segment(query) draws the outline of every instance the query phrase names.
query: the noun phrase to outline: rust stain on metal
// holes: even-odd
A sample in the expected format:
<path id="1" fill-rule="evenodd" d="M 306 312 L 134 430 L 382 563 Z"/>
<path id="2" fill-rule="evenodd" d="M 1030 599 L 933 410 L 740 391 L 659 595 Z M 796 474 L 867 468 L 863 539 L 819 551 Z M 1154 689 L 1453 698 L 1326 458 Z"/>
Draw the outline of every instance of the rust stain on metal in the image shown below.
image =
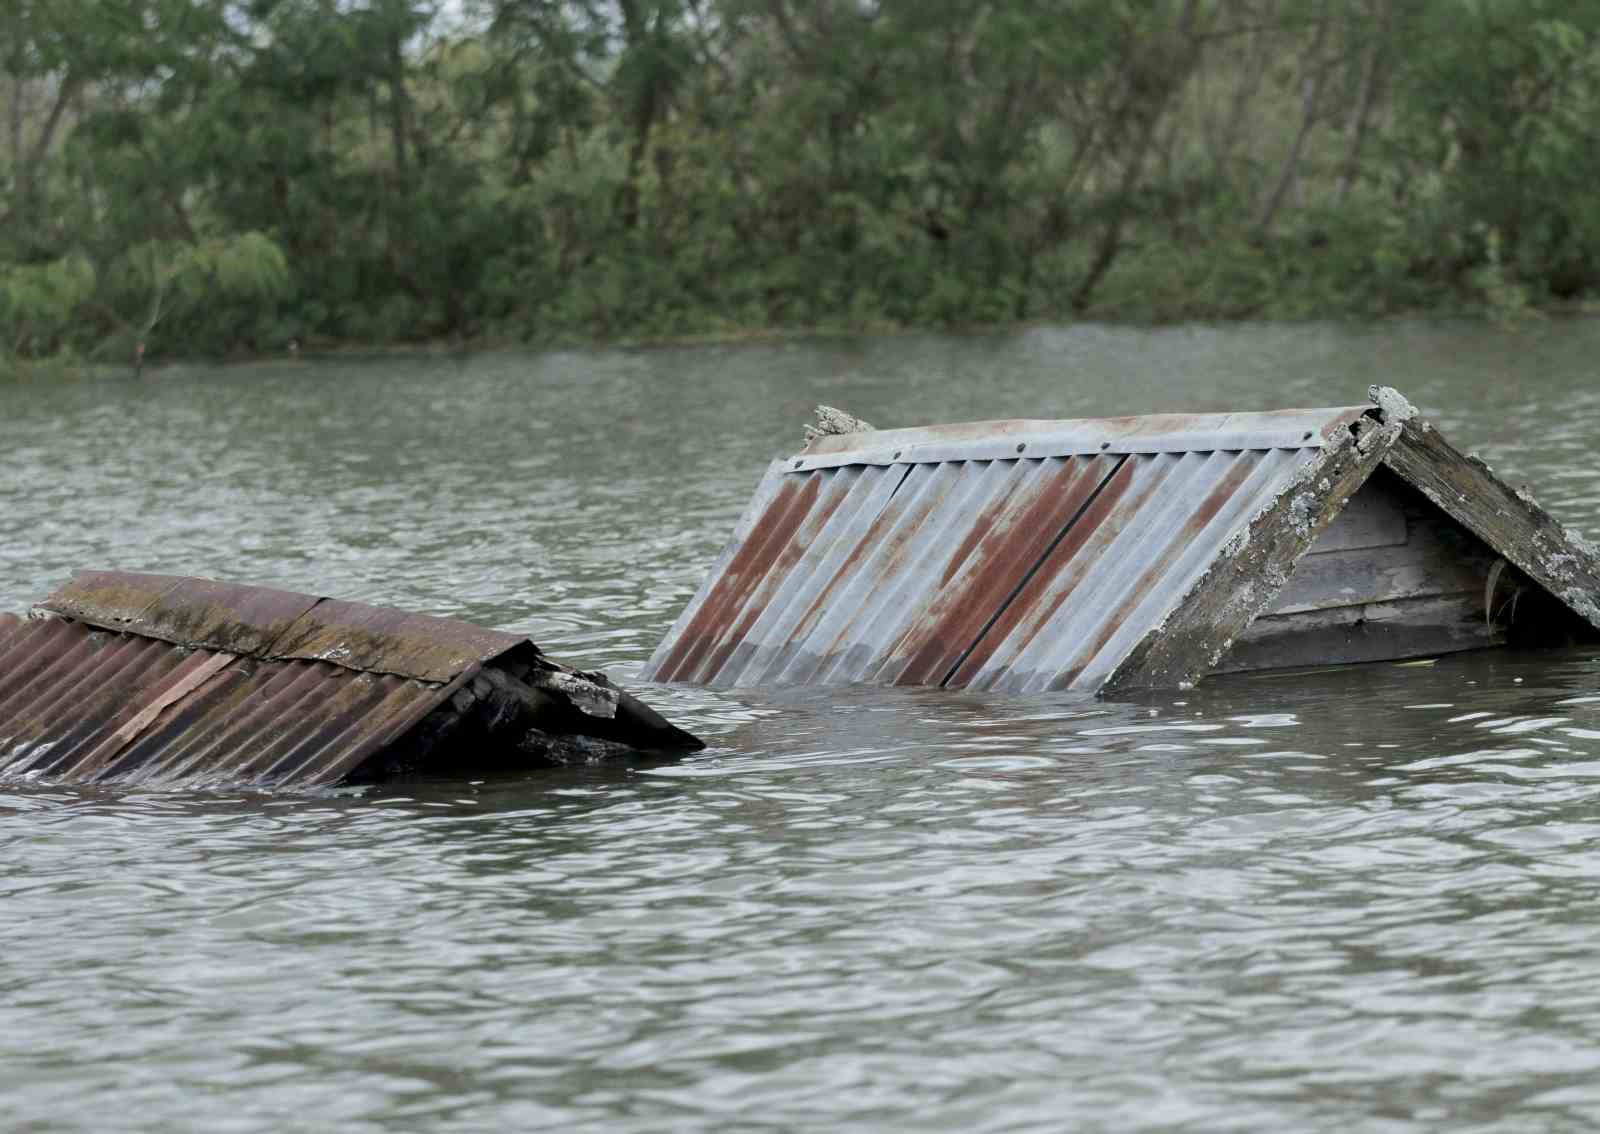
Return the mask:
<path id="1" fill-rule="evenodd" d="M 159 596 L 136 622 L 123 627 L 142 635 L 176 643 L 203 643 L 212 648 L 249 656 L 260 656 L 269 650 L 290 625 L 320 603 L 317 598 L 267 587 L 248 587 L 205 579 L 185 579 Z"/>
<path id="2" fill-rule="evenodd" d="M 362 671 L 384 672 L 425 681 L 449 681 L 466 667 L 520 646 L 525 638 L 463 622 L 258 586 L 187 577 L 159 576 L 117 571 L 82 571 L 36 607 L 101 629 L 123 631 L 180 645 L 198 646 L 248 657 L 324 660 Z"/>
<path id="3" fill-rule="evenodd" d="M 852 544 L 838 569 L 829 575 L 822 589 L 805 609 L 801 616 L 793 637 L 802 637 L 809 631 L 823 611 L 827 609 L 836 589 L 850 579 L 860 564 L 880 543 L 884 534 L 893 531 L 898 515 L 882 510 L 875 515 L 864 535 Z"/>
<path id="4" fill-rule="evenodd" d="M 191 655 L 199 661 L 182 678 L 150 698 L 148 702 L 112 733 L 88 758 L 92 762 L 107 762 L 127 744 L 143 732 L 168 708 L 211 679 L 221 670 L 237 661 L 236 656 L 218 653 Z"/>
<path id="5" fill-rule="evenodd" d="M 808 494 L 803 492 L 800 497 L 807 502 L 807 510 L 796 518 L 796 523 L 778 550 L 779 554 L 768 562 L 757 565 L 761 568 L 758 578 L 754 569 L 741 611 L 731 630 L 723 634 L 701 670 L 711 680 L 723 668 L 743 637 L 763 614 L 772 593 L 810 548 L 815 538 L 832 518 L 848 495 L 837 486 L 828 484 L 834 490 L 823 494 L 820 486 Z M 822 474 L 812 474 L 806 479 L 820 483 Z"/>
<path id="6" fill-rule="evenodd" d="M 1215 519 L 1226 503 L 1232 499 L 1254 470 L 1253 463 L 1247 458 L 1234 459 L 1220 481 L 1191 512 L 1168 541 L 1161 557 L 1155 559 L 1141 572 L 1115 608 L 1101 619 L 1100 624 L 1088 639 L 1076 647 L 1076 661 L 1052 677 L 1046 688 L 1057 690 L 1070 688 L 1092 658 L 1098 655 L 1133 613 L 1168 576 L 1174 558 Z"/>
<path id="7" fill-rule="evenodd" d="M 1062 538 L 1093 494 L 1107 485 L 1123 458 L 1069 458 L 1037 485 L 1025 481 L 980 514 L 943 573 L 938 590 L 924 615 L 890 651 L 890 659 L 879 672 L 879 678 L 903 685 L 940 684 L 952 672 L 995 614 L 1003 610 L 1051 545 Z"/>
<path id="8" fill-rule="evenodd" d="M 953 503 L 964 499 L 981 480 L 996 471 L 990 465 L 956 463 L 913 468 L 847 558 L 845 566 L 830 578 L 824 592 L 830 599 L 816 601 L 780 653 L 785 681 L 842 681 L 859 679 L 862 670 L 880 659 L 882 637 L 909 611 L 919 610 L 925 598 L 917 572 L 929 539 L 942 539 L 944 528 L 937 522 Z M 861 617 L 850 617 L 851 610 L 860 610 Z M 883 531 L 881 539 L 871 533 Z"/>
<path id="9" fill-rule="evenodd" d="M 678 637 L 674 648 L 656 668 L 661 680 L 683 680 L 700 669 L 700 661 L 713 644 L 717 630 L 728 626 L 749 591 L 765 576 L 791 539 L 820 490 L 821 478 L 814 475 L 782 480 L 775 495 L 705 599 L 693 620 Z"/>
<path id="10" fill-rule="evenodd" d="M 110 572 L 87 572 L 53 594 L 28 619 L 0 615 L 0 775 L 46 775 L 75 782 L 194 787 L 227 784 L 316 786 L 337 783 L 365 769 L 370 761 L 429 757 L 440 729 L 460 726 L 471 708 L 478 738 L 505 726 L 494 742 L 508 752 L 547 725 L 558 735 L 607 736 L 628 747 L 694 747 L 700 743 L 594 676 L 551 663 L 527 638 L 445 619 L 237 584 Z M 612 696 L 621 708 L 602 735 L 573 720 L 570 697 L 535 698 L 527 682 L 540 674 Z M 445 713 L 418 739 L 410 731 L 436 710 Z M 493 679 L 480 690 L 465 689 L 489 666 Z M 405 741 L 405 751 L 397 758 L 389 746 Z"/>
<path id="11" fill-rule="evenodd" d="M 1161 484 L 1159 479 L 1150 479 L 1141 492 L 1129 497 L 1140 467 L 1131 459 L 1121 464 L 1083 514 L 1052 549 L 1012 601 L 1005 606 L 944 684 L 958 688 L 973 685 L 992 659 L 998 646 L 1020 632 L 1023 645 L 1032 640 L 1023 627 L 1031 625 L 1036 633 L 1064 605 L 1098 558 L 1096 552 L 1111 540 Z"/>
<path id="12" fill-rule="evenodd" d="M 179 582 L 175 577 L 119 571 L 78 571 L 70 581 L 37 605 L 39 609 L 50 611 L 93 625 L 121 630 L 142 616 L 161 596 Z"/>
<path id="13" fill-rule="evenodd" d="M 0 670 L 9 686 L 0 701 L 0 771 L 8 775 L 44 775 L 86 783 L 156 784 L 180 781 L 194 787 L 196 767 L 205 773 L 199 780 L 269 786 L 292 781 L 302 786 L 337 782 L 379 749 L 399 716 L 412 725 L 443 700 L 444 684 L 362 673 L 326 663 L 264 662 L 224 652 L 179 646 L 151 638 L 99 629 L 79 622 L 53 618 L 28 620 L 0 642 Z M 372 699 L 350 700 L 347 689 L 381 687 L 395 711 L 374 716 Z M 279 753 L 286 738 L 300 741 L 291 750 Z"/>

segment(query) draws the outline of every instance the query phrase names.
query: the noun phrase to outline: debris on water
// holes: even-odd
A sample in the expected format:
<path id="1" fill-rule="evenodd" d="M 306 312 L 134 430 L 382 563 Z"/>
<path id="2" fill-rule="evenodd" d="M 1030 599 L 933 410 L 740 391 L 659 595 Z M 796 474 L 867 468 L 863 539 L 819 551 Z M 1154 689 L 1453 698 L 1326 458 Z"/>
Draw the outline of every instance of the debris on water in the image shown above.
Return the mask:
<path id="1" fill-rule="evenodd" d="M 698 750 L 704 744 L 598 673 L 574 669 L 550 659 L 528 638 L 452 620 L 266 588 L 191 578 L 106 571 L 80 573 L 23 617 L 0 614 L 0 775 L 47 777 L 61 782 L 137 784 L 143 786 L 323 786 L 417 774 L 454 776 L 597 759 L 629 752 Z"/>

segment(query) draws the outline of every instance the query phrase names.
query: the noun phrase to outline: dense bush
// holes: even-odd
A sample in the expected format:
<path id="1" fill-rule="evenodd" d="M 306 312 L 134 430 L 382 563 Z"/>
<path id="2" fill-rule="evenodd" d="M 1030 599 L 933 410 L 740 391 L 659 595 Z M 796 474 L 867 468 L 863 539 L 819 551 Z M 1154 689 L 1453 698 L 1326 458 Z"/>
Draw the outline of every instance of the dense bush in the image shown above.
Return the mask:
<path id="1" fill-rule="evenodd" d="M 622 0 L 479 0 L 466 6 L 407 0 L 0 0 L 0 78 L 9 94 L 0 239 L 0 349 L 9 357 L 125 358 L 140 341 L 156 354 L 225 354 L 321 344 L 499 337 L 539 341 L 727 333 L 763 327 L 950 325 L 1081 315 L 1141 318 L 1361 315 L 1437 306 L 1509 309 L 1586 295 L 1600 284 L 1600 145 L 1600 0 Z"/>

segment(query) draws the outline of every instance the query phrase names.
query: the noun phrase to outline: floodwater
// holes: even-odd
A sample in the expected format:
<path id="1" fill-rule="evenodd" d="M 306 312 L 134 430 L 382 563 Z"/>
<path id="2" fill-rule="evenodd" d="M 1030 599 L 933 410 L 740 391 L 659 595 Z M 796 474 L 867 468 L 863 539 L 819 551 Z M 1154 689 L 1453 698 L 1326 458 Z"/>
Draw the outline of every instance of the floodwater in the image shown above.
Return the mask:
<path id="1" fill-rule="evenodd" d="M 17 1131 L 477 1131 L 1578 1130 L 1600 1123 L 1600 652 L 1490 653 L 1291 677 L 1230 678 L 1123 703 L 865 688 L 794 693 L 646 688 L 647 697 L 711 744 L 685 759 L 309 796 L 92 791 L 40 784 L 0 785 L 0 1130 Z M 812 403 L 836 404 L 880 424 L 1353 403 L 1373 380 L 1392 384 L 1577 530 L 1600 535 L 1600 321 L 1551 321 L 1514 332 L 1464 325 L 1036 329 L 1005 335 L 179 368 L 132 379 L 0 386 L 0 609 L 21 610 L 81 566 L 222 576 L 447 614 L 530 633 L 550 651 L 629 680 L 687 600 L 771 457 L 795 449 Z"/>

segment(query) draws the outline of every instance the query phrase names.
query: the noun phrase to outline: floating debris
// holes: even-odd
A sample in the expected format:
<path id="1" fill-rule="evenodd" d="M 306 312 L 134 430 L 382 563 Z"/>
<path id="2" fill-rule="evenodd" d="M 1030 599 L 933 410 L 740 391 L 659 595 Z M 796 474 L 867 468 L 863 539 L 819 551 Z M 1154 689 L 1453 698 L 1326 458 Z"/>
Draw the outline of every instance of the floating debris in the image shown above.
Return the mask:
<path id="1" fill-rule="evenodd" d="M 1210 673 L 1406 658 L 1511 642 L 1531 644 L 1591 640 L 1600 632 L 1600 566 L 1593 549 L 1476 459 L 1459 454 L 1396 390 L 1372 387 L 1372 404 L 1326 409 L 1057 421 L 1018 420 L 811 436 L 802 452 L 772 464 L 719 561 L 652 657 L 646 679 L 719 685 L 871 683 L 1034 691 L 1187 687 Z"/>
<path id="2" fill-rule="evenodd" d="M 321 786 L 414 773 L 455 775 L 585 760 L 641 750 L 695 750 L 703 745 L 599 674 L 554 663 L 528 638 L 455 621 L 274 589 L 183 577 L 98 571 L 80 573 L 23 617 L 0 613 L 0 776 L 45 776 L 64 782 L 164 786 Z"/>

